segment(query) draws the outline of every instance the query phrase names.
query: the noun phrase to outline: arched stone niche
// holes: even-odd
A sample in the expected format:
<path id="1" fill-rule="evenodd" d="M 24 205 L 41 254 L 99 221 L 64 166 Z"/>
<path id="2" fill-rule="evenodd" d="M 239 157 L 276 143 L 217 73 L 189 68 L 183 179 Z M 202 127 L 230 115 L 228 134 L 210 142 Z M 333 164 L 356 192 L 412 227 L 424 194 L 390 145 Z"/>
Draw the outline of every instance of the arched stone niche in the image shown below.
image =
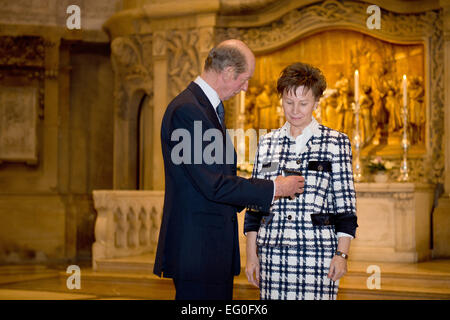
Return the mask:
<path id="1" fill-rule="evenodd" d="M 138 158 L 139 125 L 139 115 L 141 102 L 145 96 L 149 96 L 150 109 L 152 110 L 152 99 L 153 90 L 152 83 L 153 79 L 152 72 L 152 66 L 145 56 L 145 50 L 151 47 L 151 35 L 145 37 L 135 36 L 117 37 L 111 43 L 111 58 L 115 75 L 114 108 L 115 112 L 114 119 L 114 189 L 138 189 L 138 174 L 137 176 L 139 162 Z"/>

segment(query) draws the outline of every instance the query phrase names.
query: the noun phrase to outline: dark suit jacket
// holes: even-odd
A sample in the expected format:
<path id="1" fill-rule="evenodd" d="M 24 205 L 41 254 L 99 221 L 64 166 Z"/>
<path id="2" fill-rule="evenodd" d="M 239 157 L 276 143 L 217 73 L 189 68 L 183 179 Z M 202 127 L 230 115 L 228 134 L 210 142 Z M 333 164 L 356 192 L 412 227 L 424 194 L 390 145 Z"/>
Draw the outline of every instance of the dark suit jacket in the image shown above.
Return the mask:
<path id="1" fill-rule="evenodd" d="M 226 136 L 213 107 L 202 90 L 196 83 L 193 82 L 169 104 L 162 121 L 161 140 L 165 172 L 165 194 L 163 214 L 154 268 L 154 273 L 159 276 L 174 278 L 211 283 L 222 283 L 229 280 L 240 272 L 240 261 L 238 237 L 237 212 L 248 206 L 267 212 L 269 211 L 273 195 L 274 186 L 272 181 L 257 179 L 246 179 L 236 176 L 236 162 L 228 165 L 225 160 L 225 151 L 222 163 L 204 164 L 194 164 L 194 150 L 199 139 L 194 139 L 194 120 L 201 121 L 201 136 L 206 130 L 215 128 L 222 131 L 223 150 L 225 150 Z M 171 141 L 172 133 L 178 129 L 190 133 L 191 154 L 182 152 L 184 156 L 189 155 L 190 163 L 175 164 L 171 157 L 172 150 L 182 140 Z M 210 141 L 202 141 L 200 145 L 202 153 Z M 198 137 L 198 121 L 196 136 Z"/>

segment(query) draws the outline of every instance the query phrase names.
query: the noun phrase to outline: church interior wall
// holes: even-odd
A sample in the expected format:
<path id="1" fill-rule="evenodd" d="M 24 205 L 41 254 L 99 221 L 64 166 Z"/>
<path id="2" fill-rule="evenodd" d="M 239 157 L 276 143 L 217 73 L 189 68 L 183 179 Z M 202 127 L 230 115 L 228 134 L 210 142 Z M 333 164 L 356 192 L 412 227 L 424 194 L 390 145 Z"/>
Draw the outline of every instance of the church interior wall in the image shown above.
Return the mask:
<path id="1" fill-rule="evenodd" d="M 56 83 L 59 88 L 57 103 L 50 102 L 45 105 L 45 109 L 51 108 L 57 117 L 56 124 L 41 133 L 43 142 L 39 149 L 39 162 L 34 165 L 5 162 L 1 164 L 0 183 L 0 262 L 49 261 L 72 259 L 89 259 L 94 233 L 95 212 L 92 199 L 92 189 L 112 189 L 112 164 L 113 130 L 112 107 L 113 76 L 109 55 L 109 48 L 107 44 L 62 44 L 60 53 L 61 61 L 64 65 Z M 45 117 L 41 121 L 44 128 L 50 120 Z"/>
<path id="2" fill-rule="evenodd" d="M 3 59 L 0 64 L 1 71 L 0 84 L 4 87 L 16 86 L 23 90 L 36 87 L 39 93 L 36 120 L 37 159 L 33 161 L 1 159 L 0 164 L 0 264 L 21 263 L 54 263 L 64 261 L 89 260 L 94 236 L 95 212 L 91 193 L 95 189 L 112 189 L 113 109 L 114 77 L 111 64 L 108 38 L 101 28 L 106 17 L 114 13 L 117 8 L 108 1 L 97 1 L 90 4 L 80 1 L 75 3 L 83 7 L 84 32 L 69 32 L 65 27 L 67 14 L 65 8 L 74 1 L 34 1 L 26 7 L 23 1 L 8 2 L 0 11 L 0 38 L 4 52 L 8 52 L 8 42 L 18 45 L 19 37 L 28 36 L 42 42 L 30 49 L 31 56 L 36 55 L 43 64 L 30 66 L 33 59 L 12 50 L 10 59 Z M 19 95 L 12 95 L 14 101 L 22 102 Z M 120 10 L 122 1 L 115 1 Z M 43 54 L 39 55 L 40 50 L 44 50 Z M 34 78 L 33 72 L 39 73 Z"/>

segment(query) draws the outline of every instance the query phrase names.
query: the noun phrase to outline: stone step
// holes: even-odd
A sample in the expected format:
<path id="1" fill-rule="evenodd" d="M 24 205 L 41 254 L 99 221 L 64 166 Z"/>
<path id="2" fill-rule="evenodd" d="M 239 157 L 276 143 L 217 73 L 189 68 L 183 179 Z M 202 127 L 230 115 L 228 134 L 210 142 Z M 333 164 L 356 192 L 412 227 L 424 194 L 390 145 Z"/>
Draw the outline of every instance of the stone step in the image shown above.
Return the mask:
<path id="1" fill-rule="evenodd" d="M 450 299 L 450 260 L 443 260 L 412 264 L 376 263 L 350 261 L 348 267 L 349 271 L 341 280 L 338 298 L 343 300 L 354 299 L 366 299 L 370 300 L 377 299 L 387 300 L 392 299 Z M 141 255 L 143 256 L 112 259 L 105 259 L 98 262 L 98 271 L 89 270 L 81 276 L 86 279 L 105 281 L 113 280 L 140 283 L 145 282 L 162 281 L 159 277 L 153 275 L 154 256 L 150 255 Z M 369 265 L 378 265 L 380 269 L 380 289 L 369 289 L 367 283 L 367 278 L 373 274 L 366 272 Z M 247 282 L 244 269 L 239 276 L 235 278 L 235 286 L 247 290 L 258 290 Z M 161 278 L 166 282 L 172 280 Z M 65 272 L 62 276 L 66 277 Z"/>
<path id="2" fill-rule="evenodd" d="M 167 281 L 172 281 L 171 279 L 165 278 L 161 278 L 157 276 L 152 273 L 136 272 L 122 271 L 124 270 L 116 271 L 112 270 L 108 271 L 94 271 L 91 269 L 81 269 L 81 280 L 106 281 L 122 282 L 135 283 L 150 283 L 154 281 L 158 281 L 162 280 Z M 69 276 L 64 272 L 60 272 L 60 277 L 65 279 Z"/>
<path id="3" fill-rule="evenodd" d="M 380 288 L 389 287 L 415 288 L 432 289 L 443 289 L 450 295 L 450 275 L 424 275 L 412 274 L 390 273 L 381 273 L 380 280 Z M 340 282 L 340 287 L 345 288 L 360 288 L 364 287 L 367 288 L 374 282 L 368 279 L 372 274 L 355 272 L 349 271 Z"/>
<path id="4" fill-rule="evenodd" d="M 153 254 L 147 254 L 133 257 L 129 257 L 109 259 L 105 259 L 97 260 L 97 264 L 98 272 L 122 272 L 144 274 L 153 274 L 154 261 L 155 259 Z"/>
<path id="5" fill-rule="evenodd" d="M 433 299 L 446 300 L 450 300 L 450 294 L 448 288 L 405 287 L 393 285 L 382 285 L 381 289 L 368 289 L 366 285 L 357 284 L 349 285 L 349 281 L 344 281 L 351 278 L 352 274 L 347 274 L 341 283 L 338 296 L 338 300 L 401 300 L 405 299 L 410 300 L 428 300 Z M 89 270 L 82 270 L 82 280 L 101 281 L 113 281 L 119 283 L 126 283 L 147 285 L 158 281 L 171 282 L 171 279 L 164 278 L 160 278 L 152 274 L 124 272 L 123 271 L 109 272 L 101 272 Z M 243 272 L 235 279 L 234 286 L 242 289 L 256 291 L 258 289 L 249 284 Z M 67 273 L 61 272 L 60 276 L 67 279 Z"/>
<path id="6" fill-rule="evenodd" d="M 431 261 L 413 264 L 377 263 L 350 262 L 348 267 L 349 271 L 340 282 L 339 299 L 381 299 L 385 300 L 392 299 L 450 299 L 450 261 L 446 260 Z M 377 265 L 380 269 L 380 288 L 370 288 L 375 283 L 369 280 L 368 284 L 368 278 L 374 275 L 373 271 L 368 273 L 366 268 L 371 265 Z"/>
<path id="7" fill-rule="evenodd" d="M 338 298 L 341 300 L 389 300 L 393 299 L 398 300 L 450 300 L 450 294 L 447 288 L 437 288 L 405 287 L 393 285 L 388 286 L 384 285 L 379 289 L 369 289 L 366 287 L 351 286 L 341 285 L 339 289 Z"/>

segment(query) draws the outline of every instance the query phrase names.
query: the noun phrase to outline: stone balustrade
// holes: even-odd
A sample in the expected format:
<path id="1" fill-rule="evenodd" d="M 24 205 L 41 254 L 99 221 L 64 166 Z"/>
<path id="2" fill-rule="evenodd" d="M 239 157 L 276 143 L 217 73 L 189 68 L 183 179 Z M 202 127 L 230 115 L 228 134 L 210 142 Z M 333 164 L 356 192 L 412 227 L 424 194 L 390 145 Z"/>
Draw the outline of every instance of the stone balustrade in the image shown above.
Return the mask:
<path id="1" fill-rule="evenodd" d="M 352 260 L 360 261 L 415 262 L 427 260 L 431 257 L 430 242 L 430 214 L 433 198 L 433 188 L 428 185 L 409 183 L 356 183 L 357 201 L 358 228 L 356 237 L 352 242 L 350 254 Z M 164 199 L 164 191 L 140 191 L 100 190 L 93 192 L 94 198 L 94 204 L 98 214 L 95 226 L 95 242 L 93 246 L 93 269 L 97 271 L 97 262 L 101 260 L 130 257 L 155 253 L 158 239 Z M 242 229 L 244 217 L 243 211 L 239 216 L 239 229 L 241 258 L 244 262 L 246 258 L 245 246 L 246 240 Z"/>
<path id="2" fill-rule="evenodd" d="M 109 259 L 155 253 L 158 240 L 160 226 L 162 215 L 164 199 L 164 191 L 142 191 L 120 190 L 93 190 L 94 205 L 97 212 L 97 218 L 95 224 L 95 241 L 92 248 L 93 262 L 93 269 L 97 271 L 97 262 L 102 259 Z"/>

